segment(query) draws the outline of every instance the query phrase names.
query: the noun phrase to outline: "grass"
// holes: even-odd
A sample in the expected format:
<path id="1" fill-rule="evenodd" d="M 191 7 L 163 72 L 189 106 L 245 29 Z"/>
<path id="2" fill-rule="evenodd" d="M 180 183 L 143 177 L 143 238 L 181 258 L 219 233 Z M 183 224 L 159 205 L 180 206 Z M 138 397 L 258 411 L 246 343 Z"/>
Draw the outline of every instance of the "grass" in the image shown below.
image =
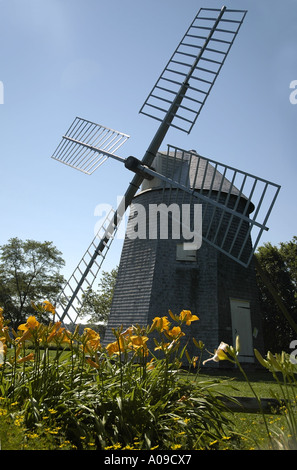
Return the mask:
<path id="1" fill-rule="evenodd" d="M 226 394 L 226 395 L 239 397 L 240 396 L 249 397 L 253 396 L 251 389 L 239 370 L 235 369 L 209 369 L 205 372 L 201 371 L 197 378 L 192 377 L 190 380 L 195 380 L 202 381 L 208 378 L 215 379 L 218 381 L 214 388 L 219 392 Z M 276 394 L 279 388 L 271 374 L 271 373 L 265 370 L 246 370 L 248 378 L 257 395 L 263 398 L 272 398 L 275 392 Z"/>
<path id="2" fill-rule="evenodd" d="M 230 412 L 225 415 L 232 421 L 234 434 L 239 434 L 234 448 L 234 443 L 230 442 L 218 443 L 220 449 L 251 450 L 258 449 L 263 450 L 268 449 L 269 445 L 265 425 L 262 414 L 259 412 L 250 413 L 242 412 Z M 182 374 L 181 379 L 199 383 L 210 381 L 214 381 L 213 390 L 214 394 L 223 394 L 232 397 L 253 397 L 253 394 L 247 382 L 238 369 L 222 368 L 215 368 L 202 371 L 198 375 L 190 374 Z M 279 386 L 269 371 L 264 370 L 246 370 L 249 381 L 259 398 L 273 398 L 279 394 Z M 286 428 L 286 419 L 283 413 L 276 412 L 269 414 L 264 414 L 272 436 L 277 436 L 280 432 L 283 433 Z M 288 432 L 284 437 L 289 441 L 291 436 Z"/>
<path id="3" fill-rule="evenodd" d="M 12 405 L 9 410 L 0 407 L 0 444 L 2 450 L 50 450 L 63 449 L 68 450 L 73 448 L 69 442 L 61 437 L 59 446 L 55 434 L 59 433 L 55 428 L 48 423 L 38 429 L 34 432 L 26 430 L 17 412 Z M 233 431 L 235 436 L 238 435 L 237 439 L 231 441 L 213 442 L 213 449 L 239 450 L 267 449 L 268 445 L 266 433 L 263 418 L 260 413 L 245 413 L 234 412 L 226 414 L 233 423 Z M 221 369 L 209 370 L 198 375 L 181 373 L 181 380 L 201 383 L 214 380 L 213 393 L 222 393 L 229 396 L 252 396 L 251 391 L 247 383 L 238 370 Z M 249 371 L 248 376 L 251 383 L 257 393 L 260 397 L 271 398 L 278 388 L 270 374 L 265 371 Z M 285 426 L 285 418 L 279 414 L 270 414 L 265 416 L 272 432 L 277 432 Z"/>

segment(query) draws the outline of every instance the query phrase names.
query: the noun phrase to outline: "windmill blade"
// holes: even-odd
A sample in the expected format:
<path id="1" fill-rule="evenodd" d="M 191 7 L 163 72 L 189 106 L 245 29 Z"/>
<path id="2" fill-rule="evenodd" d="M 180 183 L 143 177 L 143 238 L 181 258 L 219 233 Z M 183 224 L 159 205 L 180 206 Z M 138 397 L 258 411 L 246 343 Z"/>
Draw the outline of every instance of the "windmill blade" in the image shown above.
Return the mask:
<path id="1" fill-rule="evenodd" d="M 71 323 L 75 323 L 81 314 L 81 310 L 83 306 L 85 296 L 89 288 L 91 288 L 102 266 L 120 224 L 120 219 L 115 224 L 115 218 L 119 219 L 119 215 L 112 209 L 111 209 L 82 258 L 69 279 L 66 283 L 56 302 L 56 314 L 63 323 L 66 317 Z"/>
<path id="2" fill-rule="evenodd" d="M 166 115 L 174 98 L 179 92 L 185 82 L 188 88 L 184 91 L 183 102 L 170 125 L 189 133 L 194 125 L 224 63 L 247 13 L 247 10 L 231 10 L 225 7 L 221 9 L 201 8 L 164 69 L 139 112 L 162 122 Z"/>
<path id="3" fill-rule="evenodd" d="M 202 231 L 202 240 L 214 247 L 245 267 L 249 265 L 263 231 L 268 229 L 266 224 L 280 189 L 280 186 L 267 180 L 199 155 L 193 151 L 188 151 L 172 146 L 168 146 L 167 154 L 159 153 L 154 162 L 155 171 L 148 169 L 143 169 L 156 178 L 149 183 L 149 187 L 160 188 L 163 192 L 162 201 L 168 205 L 175 201 L 191 203 L 193 199 L 203 204 Z M 249 241 L 252 235 L 252 247 Z M 145 183 L 142 189 L 147 189 Z M 190 195 L 186 200 L 185 194 Z"/>
<path id="4" fill-rule="evenodd" d="M 91 174 L 110 157 L 123 160 L 114 153 L 129 139 L 128 135 L 81 118 L 76 117 L 55 151 L 52 158 L 80 171 L 87 174 Z"/>

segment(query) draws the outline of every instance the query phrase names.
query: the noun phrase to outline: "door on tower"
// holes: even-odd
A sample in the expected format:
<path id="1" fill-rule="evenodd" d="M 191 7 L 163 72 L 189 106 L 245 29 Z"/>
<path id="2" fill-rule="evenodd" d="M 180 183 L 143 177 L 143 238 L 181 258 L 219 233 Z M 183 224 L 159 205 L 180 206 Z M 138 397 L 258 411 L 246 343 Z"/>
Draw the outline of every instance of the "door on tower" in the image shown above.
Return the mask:
<path id="1" fill-rule="evenodd" d="M 248 301 L 237 299 L 230 299 L 231 315 L 232 326 L 233 344 L 235 345 L 236 336 L 238 335 L 240 340 L 240 350 L 238 358 L 240 362 L 250 363 L 254 363 L 253 341 L 251 320 L 250 305 Z"/>

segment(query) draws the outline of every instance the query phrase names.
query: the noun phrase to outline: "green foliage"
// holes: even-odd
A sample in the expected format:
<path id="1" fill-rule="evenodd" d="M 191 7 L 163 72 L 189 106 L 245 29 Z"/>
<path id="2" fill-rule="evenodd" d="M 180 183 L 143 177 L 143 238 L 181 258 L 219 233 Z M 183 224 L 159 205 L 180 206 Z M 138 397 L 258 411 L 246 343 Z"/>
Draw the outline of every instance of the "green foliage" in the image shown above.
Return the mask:
<path id="1" fill-rule="evenodd" d="M 187 311 L 183 311 L 180 316 L 173 316 L 178 326 L 156 319 L 153 324 L 145 328 L 136 326 L 124 331 L 114 331 L 115 341 L 105 347 L 101 347 L 99 334 L 88 328 L 80 335 L 77 328 L 74 333 L 67 332 L 59 323 L 44 325 L 31 316 L 12 338 L 7 335 L 7 326 L 2 318 L 0 328 L 2 341 L 8 346 L 0 371 L 0 394 L 9 406 L 16 402 L 25 429 L 41 432 L 45 425 L 53 429 L 59 429 L 57 445 L 66 442 L 78 449 L 134 448 L 141 449 L 208 449 L 212 441 L 222 439 L 228 431 L 228 420 L 223 416 L 225 408 L 221 401 L 212 394 L 211 384 L 192 384 L 180 381 L 178 373 L 185 348 L 180 349 L 181 327 L 185 328 L 198 318 Z M 147 346 L 148 337 L 153 333 L 158 336 L 157 347 L 163 353 L 157 359 Z M 57 351 L 50 351 L 49 347 L 55 343 Z M 60 349 L 67 345 L 67 350 Z"/>
<path id="2" fill-rule="evenodd" d="M 295 235 L 291 241 L 286 243 L 280 243 L 279 247 L 267 243 L 260 247 L 256 255 L 261 267 L 269 277 L 271 283 L 293 320 L 297 323 L 297 238 Z M 291 340 L 295 339 L 296 334 L 278 307 L 269 290 L 258 275 L 258 282 L 260 293 L 261 308 L 263 319 L 263 329 L 265 345 L 265 350 L 273 350 L 277 352 L 284 350 L 289 352 L 289 347 Z"/>
<path id="3" fill-rule="evenodd" d="M 114 289 L 118 271 L 118 267 L 108 272 L 103 271 L 101 280 L 99 283 L 99 288 L 97 292 L 96 292 L 90 287 L 86 289 L 86 292 L 83 297 L 83 304 L 80 313 L 81 317 L 89 316 L 89 322 L 99 323 L 108 321 L 107 320 L 110 312 Z"/>
<path id="4" fill-rule="evenodd" d="M 16 326 L 25 320 L 26 317 L 34 312 L 31 302 L 40 302 L 44 297 L 53 302 L 60 291 L 64 279 L 59 273 L 60 268 L 64 265 L 64 261 L 61 256 L 61 252 L 50 242 L 40 242 L 32 240 L 23 241 L 17 238 L 13 238 L 0 248 L 0 303 L 4 309 L 5 315 L 10 321 L 12 326 Z M 44 311 L 44 321 L 49 317 Z"/>
<path id="5" fill-rule="evenodd" d="M 186 357 L 192 367 L 198 363 L 204 346 L 200 341 L 193 340 L 198 350 L 198 357 L 191 358 L 180 341 L 187 326 L 199 318 L 187 311 L 183 311 L 178 316 L 169 311 L 172 322 L 166 317 L 156 317 L 151 325 L 146 327 L 134 326 L 126 330 L 114 331 L 115 341 L 103 348 L 98 333 L 87 327 L 81 335 L 78 326 L 72 334 L 58 322 L 44 325 L 31 315 L 10 337 L 7 323 L 0 308 L 0 339 L 2 346 L 2 358 L 0 368 L 0 441 L 3 449 L 96 449 L 151 450 L 246 449 L 269 448 L 292 449 L 297 447 L 296 390 L 296 366 L 291 356 L 285 353 L 278 355 L 269 352 L 265 358 L 255 351 L 259 363 L 269 371 L 275 379 L 278 389 L 270 392 L 280 403 L 279 418 L 262 414 L 253 418 L 239 417 L 226 408 L 222 399 L 227 395 L 218 388 L 219 379 L 200 376 L 199 370 L 194 374 L 181 369 L 181 360 Z M 229 361 L 241 372 L 251 392 L 260 403 L 259 395 L 238 360 L 240 344 L 238 337 L 234 347 L 222 342 L 210 360 L 217 361 Z M 157 358 L 147 345 L 151 334 L 159 354 Z M 37 311 L 53 308 L 48 302 L 36 307 Z"/>
<path id="6" fill-rule="evenodd" d="M 278 393 L 274 392 L 274 397 L 278 400 L 283 412 L 286 421 L 286 425 L 284 429 L 272 435 L 272 446 L 278 449 L 293 450 L 297 450 L 297 418 L 296 414 L 297 402 L 297 394 L 296 396 L 297 385 L 296 372 L 297 374 L 296 358 L 284 352 L 277 354 L 273 354 L 269 350 L 265 358 L 255 349 L 255 354 L 260 364 L 268 370 L 270 371 L 278 386 Z M 286 434 L 284 431 L 286 428 Z"/>

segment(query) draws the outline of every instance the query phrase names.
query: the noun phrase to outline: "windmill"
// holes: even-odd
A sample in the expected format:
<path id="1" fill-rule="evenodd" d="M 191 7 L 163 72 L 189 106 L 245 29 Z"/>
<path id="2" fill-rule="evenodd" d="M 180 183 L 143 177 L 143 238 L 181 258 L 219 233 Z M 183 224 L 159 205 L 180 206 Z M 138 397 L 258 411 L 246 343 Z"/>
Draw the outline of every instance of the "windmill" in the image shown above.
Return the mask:
<path id="1" fill-rule="evenodd" d="M 167 154 L 159 150 L 169 128 L 174 127 L 185 132 L 190 133 L 205 103 L 246 16 L 246 10 L 201 8 L 186 32 L 148 96 L 140 112 L 160 122 L 158 129 L 142 159 L 131 156 L 126 159 L 117 154 L 118 149 L 128 140 L 128 135 L 81 118 L 76 117 L 51 158 L 57 160 L 90 175 L 110 157 L 123 163 L 134 175 L 118 208 L 110 211 L 63 290 L 57 304 L 57 312 L 61 321 L 76 322 L 86 289 L 92 286 L 107 254 L 126 210 L 130 206 L 130 225 L 132 229 L 124 244 L 116 290 L 108 327 L 128 322 L 149 324 L 151 315 L 158 315 L 152 311 L 153 298 L 159 299 L 158 289 L 153 293 L 153 285 L 160 286 L 161 277 L 156 276 L 156 263 L 163 264 L 157 254 L 162 243 L 162 256 L 167 257 L 172 248 L 175 261 L 177 255 L 184 264 L 190 295 L 197 280 L 197 272 L 187 264 L 197 260 L 197 255 L 204 258 L 201 264 L 204 270 L 213 263 L 218 264 L 222 258 L 226 260 L 226 270 L 239 265 L 239 277 L 249 283 L 253 254 L 263 231 L 267 229 L 267 220 L 274 204 L 280 187 L 266 180 L 199 155 L 195 152 L 168 146 Z M 154 234 L 151 241 L 135 236 L 135 205 L 149 211 L 149 205 L 161 203 L 169 206 L 176 203 L 179 208 L 186 203 L 190 208 L 186 225 L 195 207 L 202 206 L 200 234 L 202 247 L 183 242 L 177 244 L 176 240 L 160 240 Z M 217 314 L 212 316 L 208 329 L 216 347 L 220 328 Z M 129 276 L 136 262 L 145 273 L 139 286 L 139 278 Z M 250 306 L 245 301 L 233 305 L 235 319 L 238 308 L 249 310 Z M 247 324 L 241 319 L 235 324 L 245 329 Z M 181 291 L 184 276 L 180 276 L 177 282 Z M 127 252 L 133 253 L 127 266 Z M 176 291 L 176 284 L 167 287 Z M 215 289 L 219 288 L 217 279 L 210 280 L 217 283 Z M 252 232 L 256 234 L 252 245 Z M 175 306 L 167 305 L 166 311 Z M 204 274 L 205 283 L 209 278 Z M 204 287 L 200 281 L 200 291 Z M 163 283 L 162 290 L 167 290 Z"/>

